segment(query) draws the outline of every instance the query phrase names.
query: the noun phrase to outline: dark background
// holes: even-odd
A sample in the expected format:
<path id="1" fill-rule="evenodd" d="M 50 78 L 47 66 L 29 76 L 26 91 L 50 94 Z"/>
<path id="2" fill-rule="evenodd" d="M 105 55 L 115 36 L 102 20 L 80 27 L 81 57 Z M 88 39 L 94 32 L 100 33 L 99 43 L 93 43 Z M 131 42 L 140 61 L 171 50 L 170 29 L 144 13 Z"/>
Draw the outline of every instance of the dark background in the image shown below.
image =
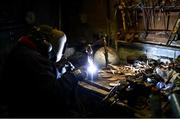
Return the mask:
<path id="1" fill-rule="evenodd" d="M 107 19 L 106 0 L 46 0 L 48 1 L 40 0 L 33 1 L 31 0 L 8 0 L 4 1 L 0 1 L 0 49 L 3 49 L 9 46 L 15 42 L 16 42 L 23 32 L 24 27 L 25 23 L 25 16 L 28 11 L 33 11 L 36 17 L 36 23 L 39 24 L 47 24 L 59 29 L 63 30 L 66 34 L 68 38 L 68 41 L 72 43 L 81 42 L 80 40 L 86 40 L 84 41 L 92 40 L 93 36 L 96 32 L 106 32 L 107 30 Z M 86 21 L 82 23 L 80 19 L 82 15 L 85 16 Z"/>
<path id="2" fill-rule="evenodd" d="M 98 33 L 103 33 L 107 34 L 108 38 L 113 42 L 117 39 L 115 34 L 120 31 L 121 35 L 124 36 L 121 32 L 123 27 L 122 16 L 121 11 L 117 9 L 118 5 L 117 6 L 119 0 L 46 0 L 48 1 L 42 0 L 4 0 L 6 1 L 1 0 L 0 3 L 0 54 L 5 49 L 10 49 L 12 45 L 16 43 L 16 42 L 23 33 L 25 25 L 25 16 L 28 11 L 34 12 L 36 19 L 36 24 L 47 24 L 59 29 L 65 32 L 68 40 L 68 44 L 72 45 L 76 45 L 80 47 L 82 43 L 86 42 L 87 43 L 91 42 L 92 43 L 96 42 L 96 37 Z M 132 15 L 133 25 L 129 28 L 127 30 L 131 32 L 135 32 L 138 34 L 144 30 L 142 11 L 137 9 L 138 16 L 137 14 L 137 19 Z M 165 30 L 164 25 L 163 14 L 157 11 L 156 14 L 157 15 L 156 19 L 156 28 L 151 25 L 150 29 L 159 29 L 163 31 Z M 179 8 L 176 12 L 171 12 L 170 17 L 169 27 L 168 31 L 171 31 L 174 25 L 177 18 L 179 12 Z M 140 0 L 125 0 L 131 5 L 135 4 Z M 155 39 L 153 35 L 153 42 L 167 42 L 167 38 L 160 41 L 158 41 L 158 38 Z M 134 13 L 134 10 L 129 12 L 130 13 Z M 159 22 L 158 17 L 162 18 Z M 127 25 L 130 22 L 126 21 Z M 143 42 L 148 40 L 143 39 Z M 84 21 L 81 20 L 83 17 Z"/>

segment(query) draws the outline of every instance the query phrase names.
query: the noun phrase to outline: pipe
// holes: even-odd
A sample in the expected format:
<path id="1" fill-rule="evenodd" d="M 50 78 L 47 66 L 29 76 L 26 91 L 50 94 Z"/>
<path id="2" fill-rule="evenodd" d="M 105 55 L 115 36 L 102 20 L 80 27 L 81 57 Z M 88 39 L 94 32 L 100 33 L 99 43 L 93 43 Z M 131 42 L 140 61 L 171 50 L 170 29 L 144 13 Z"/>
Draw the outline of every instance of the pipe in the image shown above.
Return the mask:
<path id="1" fill-rule="evenodd" d="M 179 118 L 180 118 L 180 94 L 175 93 L 171 93 L 173 94 L 169 95 L 169 97 L 168 97 L 170 102 L 170 106 L 172 111 L 172 117 Z"/>

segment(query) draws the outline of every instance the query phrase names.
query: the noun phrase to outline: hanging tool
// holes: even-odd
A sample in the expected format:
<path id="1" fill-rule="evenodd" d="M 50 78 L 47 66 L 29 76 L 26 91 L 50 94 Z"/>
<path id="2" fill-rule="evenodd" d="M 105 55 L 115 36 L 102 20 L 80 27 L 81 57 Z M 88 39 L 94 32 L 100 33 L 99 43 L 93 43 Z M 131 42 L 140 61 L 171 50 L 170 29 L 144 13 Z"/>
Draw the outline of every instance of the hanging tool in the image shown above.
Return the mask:
<path id="1" fill-rule="evenodd" d="M 124 2 L 125 1 L 121 0 L 119 7 L 119 8 L 121 12 L 123 24 L 123 29 L 125 33 L 126 31 L 126 26 L 125 13 L 125 7 L 126 7 Z"/>
<path id="2" fill-rule="evenodd" d="M 166 29 L 168 32 L 169 26 L 170 13 L 168 12 L 166 12 L 167 18 L 167 24 Z"/>
<path id="3" fill-rule="evenodd" d="M 155 5 L 155 1 L 153 1 L 152 9 L 153 15 L 152 17 L 153 25 L 154 30 L 156 25 L 156 19 L 155 21 L 156 15 L 155 17 L 156 12 Z"/>
<path id="4" fill-rule="evenodd" d="M 146 33 L 148 29 L 147 26 L 147 21 L 145 11 L 144 4 L 143 0 L 141 0 L 141 4 L 140 8 L 141 8 L 143 15 L 143 17 L 144 29 Z"/>
<path id="5" fill-rule="evenodd" d="M 180 25 L 180 13 L 179 13 L 176 21 L 171 33 L 168 40 L 166 44 L 168 46 L 173 42 L 171 41 L 175 40 L 176 36 L 178 33 L 178 32 Z"/>

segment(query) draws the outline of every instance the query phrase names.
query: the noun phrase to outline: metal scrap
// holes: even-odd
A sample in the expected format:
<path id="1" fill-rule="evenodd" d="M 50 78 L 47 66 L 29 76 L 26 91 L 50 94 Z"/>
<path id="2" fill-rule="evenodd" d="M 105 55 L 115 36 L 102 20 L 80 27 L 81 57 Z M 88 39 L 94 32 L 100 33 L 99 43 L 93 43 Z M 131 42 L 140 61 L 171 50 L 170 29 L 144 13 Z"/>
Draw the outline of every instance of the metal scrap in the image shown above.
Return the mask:
<path id="1" fill-rule="evenodd" d="M 110 81 L 109 85 L 113 87 L 110 92 L 109 95 L 106 96 L 103 101 L 110 101 L 111 105 L 120 104 L 120 106 L 124 106 L 125 105 L 130 109 L 134 110 L 134 114 L 139 114 L 143 117 L 150 117 L 155 116 L 150 112 L 155 108 L 157 108 L 150 105 L 153 103 L 149 103 L 150 98 L 149 96 L 153 94 L 154 90 L 158 91 L 159 98 L 161 98 L 161 103 L 159 103 L 160 107 L 158 107 L 162 110 L 162 114 L 167 112 L 166 111 L 162 109 L 167 108 L 167 104 L 168 105 L 169 105 L 168 100 L 168 95 L 172 94 L 174 92 L 180 91 L 180 72 L 179 72 L 175 70 L 175 66 L 179 63 L 178 60 L 179 62 L 179 57 L 173 62 L 160 62 L 164 60 L 160 60 L 154 61 L 156 60 L 146 59 L 149 61 L 135 61 L 133 65 L 116 65 L 108 64 L 109 69 L 103 72 L 103 73 L 107 72 L 111 74 L 111 78 L 117 79 L 115 80 L 107 80 Z M 142 114 L 144 110 L 149 111 L 149 113 L 142 116 L 141 114 Z M 124 79 L 122 80 L 118 80 L 118 77 L 124 77 Z M 162 116 L 161 114 L 158 116 Z"/>

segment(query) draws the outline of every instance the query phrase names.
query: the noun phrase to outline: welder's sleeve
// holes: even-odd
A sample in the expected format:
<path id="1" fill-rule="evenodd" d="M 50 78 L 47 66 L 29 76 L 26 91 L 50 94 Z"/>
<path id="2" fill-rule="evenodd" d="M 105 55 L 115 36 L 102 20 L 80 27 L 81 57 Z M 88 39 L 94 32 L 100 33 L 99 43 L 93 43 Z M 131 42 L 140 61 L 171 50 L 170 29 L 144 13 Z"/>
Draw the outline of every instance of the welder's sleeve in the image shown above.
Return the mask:
<path id="1" fill-rule="evenodd" d="M 16 103 L 20 110 L 19 112 L 21 112 L 25 114 L 31 112 L 31 113 L 36 115 L 37 112 L 39 116 L 40 115 L 54 115 L 54 116 L 58 115 L 62 115 L 66 112 L 63 112 L 67 109 L 64 94 L 64 90 L 60 83 L 56 80 L 56 74 L 53 69 L 53 67 L 50 61 L 39 54 L 33 53 L 27 53 L 26 51 L 26 54 L 22 54 L 18 57 L 13 59 L 17 61 L 11 69 L 13 73 L 14 76 L 19 78 L 14 79 L 10 78 L 11 87 L 12 89 L 10 94 L 11 94 L 12 98 L 17 96 L 17 100 L 13 100 L 14 104 Z M 22 59 L 20 58 L 19 57 L 23 57 Z"/>
<path id="2" fill-rule="evenodd" d="M 62 90 L 60 85 L 59 84 L 56 79 L 57 79 L 56 73 L 51 62 L 47 59 L 45 59 L 40 56 L 34 57 L 32 55 L 31 59 L 32 59 L 29 64 L 27 61 L 27 64 L 29 68 L 28 70 L 30 70 L 29 72 L 33 73 L 28 75 L 29 76 L 31 76 L 33 74 L 36 79 L 36 84 L 38 84 L 37 87 L 40 86 L 38 87 L 42 88 L 42 92 L 46 92 L 46 91 L 48 92 L 47 95 L 51 95 L 52 97 L 55 96 L 59 97 L 63 96 L 62 92 L 60 91 Z"/>

